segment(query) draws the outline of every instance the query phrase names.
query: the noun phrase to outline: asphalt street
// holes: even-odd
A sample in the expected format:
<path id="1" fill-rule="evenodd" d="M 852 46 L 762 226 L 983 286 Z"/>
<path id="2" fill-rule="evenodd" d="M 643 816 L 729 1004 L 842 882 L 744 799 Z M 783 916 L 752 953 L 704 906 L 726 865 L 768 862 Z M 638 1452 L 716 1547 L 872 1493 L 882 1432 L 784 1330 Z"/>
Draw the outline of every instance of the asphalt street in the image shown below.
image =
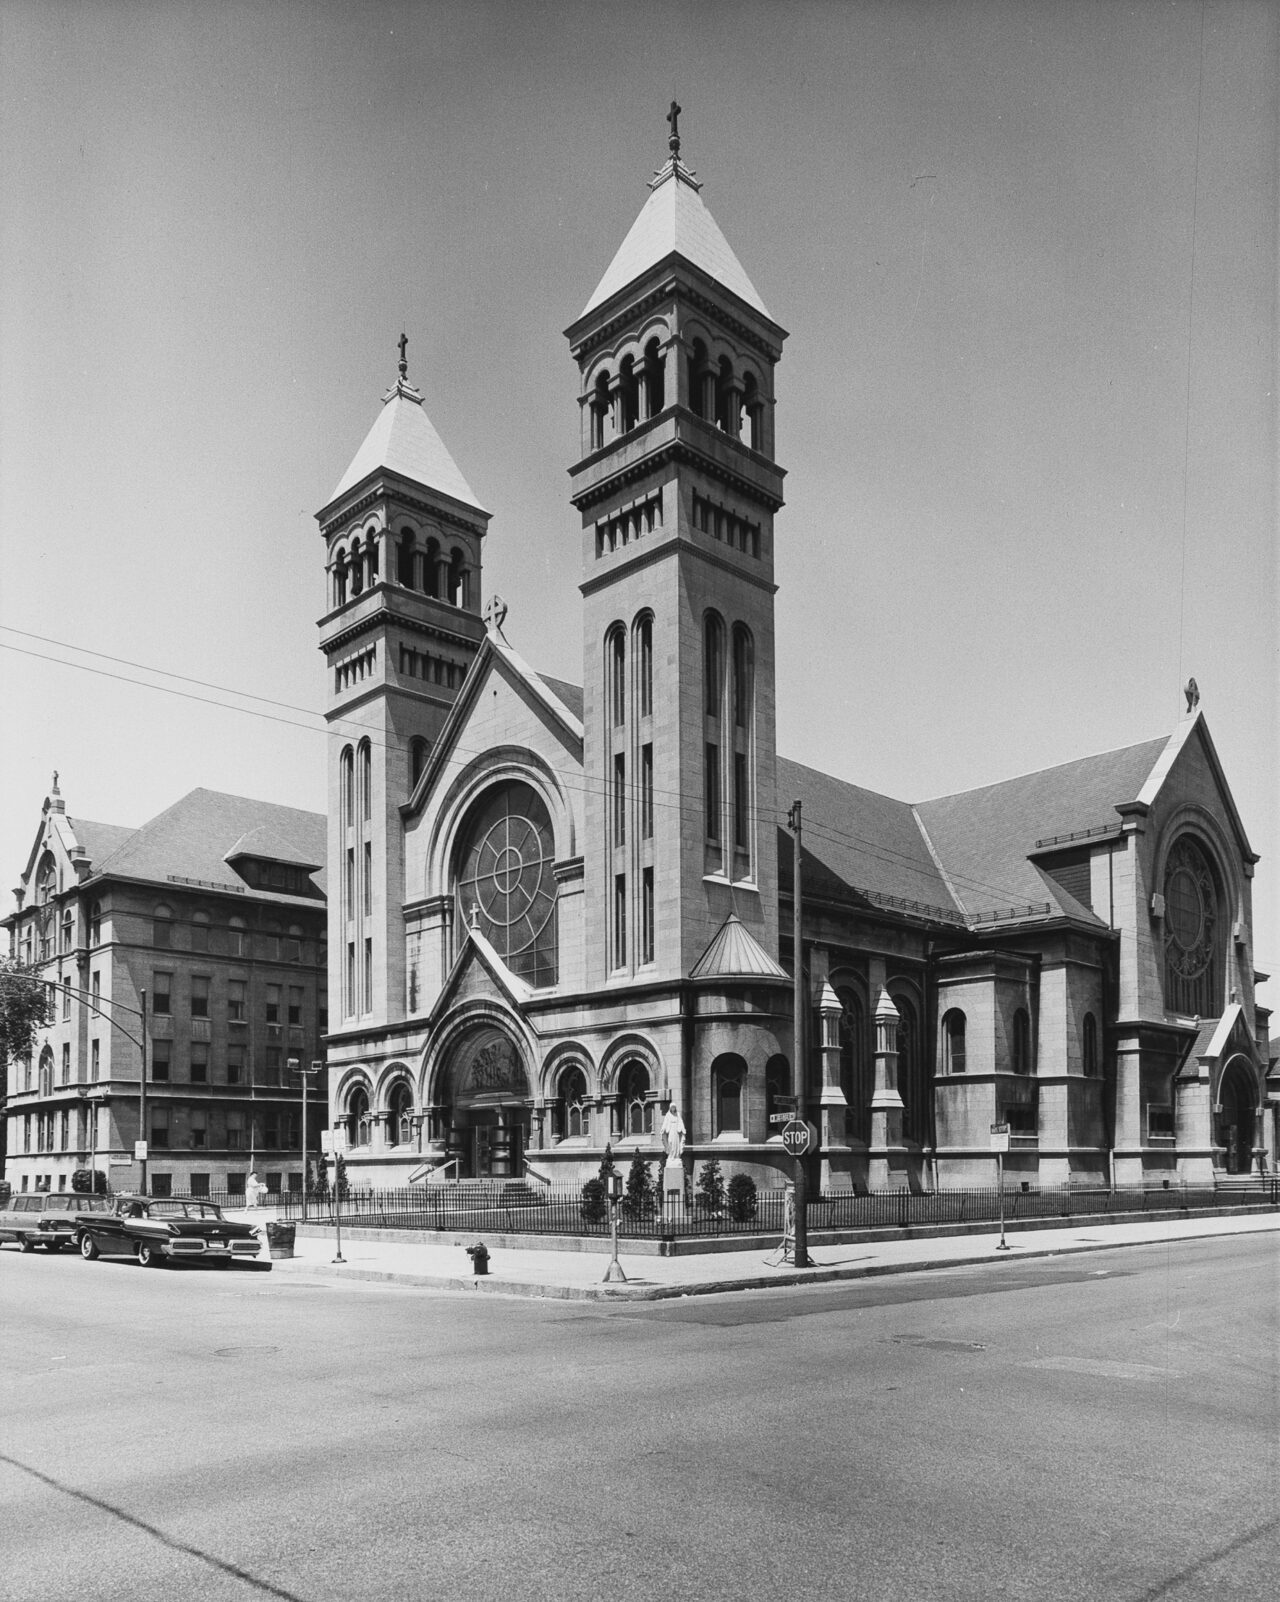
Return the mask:
<path id="1" fill-rule="evenodd" d="M 984 1264 L 876 1280 L 619 1306 L 472 1296 L 236 1270 L 165 1269 L 0 1251 L 2 1597 L 38 1599 L 327 1599 L 720 1598 L 1086 1598 L 1112 1602 L 1271 1596 L 1280 1550 L 1275 1489 L 1280 1471 L 1280 1261 L 1272 1234 Z"/>

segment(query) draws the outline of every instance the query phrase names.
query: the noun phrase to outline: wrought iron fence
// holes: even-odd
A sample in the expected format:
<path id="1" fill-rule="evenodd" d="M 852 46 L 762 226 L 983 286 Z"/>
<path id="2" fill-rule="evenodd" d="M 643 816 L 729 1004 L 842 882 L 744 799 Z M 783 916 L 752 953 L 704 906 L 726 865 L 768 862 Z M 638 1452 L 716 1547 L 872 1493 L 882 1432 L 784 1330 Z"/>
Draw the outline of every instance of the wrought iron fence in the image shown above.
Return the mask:
<path id="1" fill-rule="evenodd" d="M 491 1186 L 472 1184 L 350 1191 L 337 1206 L 343 1226 L 399 1230 L 429 1230 L 541 1235 L 607 1236 L 610 1226 L 607 1203 L 583 1196 L 581 1188 L 557 1186 L 535 1192 L 500 1182 Z M 1062 1187 L 1004 1189 L 1004 1215 L 1007 1221 L 1204 1210 L 1251 1203 L 1280 1208 L 1280 1176 L 1270 1175 L 1231 1189 L 1187 1186 L 1174 1181 L 1156 1188 L 1116 1190 Z M 809 1231 L 918 1227 L 994 1223 L 1000 1215 L 1000 1193 L 992 1187 L 925 1192 L 835 1193 L 810 1200 L 808 1218 Z M 749 1210 L 701 1206 L 698 1197 L 679 1209 L 619 1204 L 618 1227 L 620 1237 L 660 1239 L 782 1233 L 785 1220 L 785 1191 L 761 1190 Z M 308 1212 L 314 1222 L 334 1221 L 335 1201 L 330 1197 L 309 1197 Z M 294 1193 L 271 1199 L 285 1220 L 301 1216 L 301 1195 Z"/>

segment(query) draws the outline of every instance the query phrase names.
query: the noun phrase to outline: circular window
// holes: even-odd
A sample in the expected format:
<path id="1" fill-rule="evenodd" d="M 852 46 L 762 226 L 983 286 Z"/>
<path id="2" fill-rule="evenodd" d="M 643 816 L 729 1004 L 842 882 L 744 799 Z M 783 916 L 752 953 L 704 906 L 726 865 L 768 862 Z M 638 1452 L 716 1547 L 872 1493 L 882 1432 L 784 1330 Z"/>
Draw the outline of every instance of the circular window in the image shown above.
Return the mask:
<path id="1" fill-rule="evenodd" d="M 1168 964 L 1183 978 L 1193 978 L 1204 972 L 1212 960 L 1214 951 L 1213 930 L 1216 919 L 1216 899 L 1211 873 L 1202 852 L 1191 840 L 1182 840 L 1172 851 L 1165 876 L 1166 952 Z"/>
<path id="2" fill-rule="evenodd" d="M 549 816 L 540 798 L 528 784 L 510 784 L 487 796 L 478 807 L 467 832 L 458 882 L 462 917 L 467 926 L 475 923 L 514 972 L 540 986 L 555 983 L 555 903 L 554 846 Z"/>

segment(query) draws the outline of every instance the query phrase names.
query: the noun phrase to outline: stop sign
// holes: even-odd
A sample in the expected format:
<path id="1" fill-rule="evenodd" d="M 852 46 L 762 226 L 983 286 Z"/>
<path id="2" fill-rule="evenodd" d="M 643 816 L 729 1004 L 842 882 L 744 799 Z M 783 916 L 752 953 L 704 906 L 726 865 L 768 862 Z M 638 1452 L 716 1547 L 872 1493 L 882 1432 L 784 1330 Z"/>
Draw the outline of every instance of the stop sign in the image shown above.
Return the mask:
<path id="1" fill-rule="evenodd" d="M 802 1157 L 810 1148 L 812 1137 L 811 1125 L 796 1118 L 785 1124 L 780 1135 L 785 1149 L 791 1157 Z"/>

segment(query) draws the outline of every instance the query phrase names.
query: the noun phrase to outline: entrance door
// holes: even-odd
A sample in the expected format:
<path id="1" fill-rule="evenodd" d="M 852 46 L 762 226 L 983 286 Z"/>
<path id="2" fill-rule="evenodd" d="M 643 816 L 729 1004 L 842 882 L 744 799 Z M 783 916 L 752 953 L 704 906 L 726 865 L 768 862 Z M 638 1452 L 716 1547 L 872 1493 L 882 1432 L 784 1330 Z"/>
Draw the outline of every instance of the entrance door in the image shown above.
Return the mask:
<path id="1" fill-rule="evenodd" d="M 1217 1120 L 1217 1144 L 1225 1150 L 1223 1160 L 1226 1171 L 1231 1174 L 1248 1173 L 1251 1167 L 1254 1138 L 1254 1102 L 1247 1072 L 1237 1059 L 1228 1065 L 1224 1072 L 1219 1095 L 1221 1110 Z"/>

